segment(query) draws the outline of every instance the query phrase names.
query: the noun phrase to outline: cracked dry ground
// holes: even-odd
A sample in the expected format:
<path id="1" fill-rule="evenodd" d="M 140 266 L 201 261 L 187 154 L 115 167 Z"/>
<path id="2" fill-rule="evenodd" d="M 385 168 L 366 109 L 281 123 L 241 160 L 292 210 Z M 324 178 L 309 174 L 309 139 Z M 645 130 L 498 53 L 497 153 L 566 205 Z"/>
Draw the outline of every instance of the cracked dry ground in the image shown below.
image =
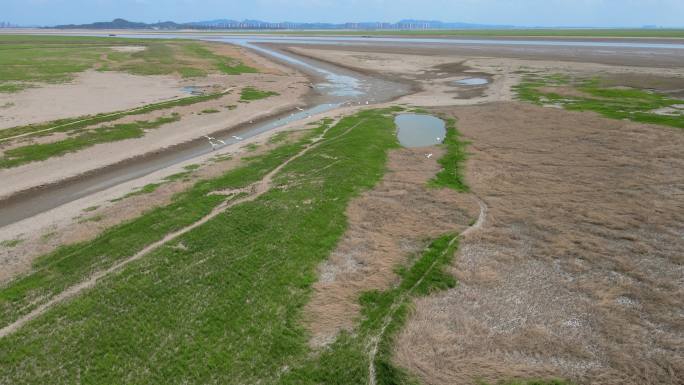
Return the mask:
<path id="1" fill-rule="evenodd" d="M 567 378 L 579 384 L 684 384 L 684 284 L 684 132 L 672 128 L 605 119 L 593 113 L 571 112 L 512 102 L 479 106 L 444 108 L 438 111 L 458 118 L 458 128 L 470 142 L 466 176 L 471 189 L 486 201 L 490 212 L 482 230 L 463 239 L 452 269 L 460 284 L 449 291 L 418 300 L 405 329 L 396 340 L 395 360 L 428 384 L 473 384 L 479 379 L 491 382 L 512 378 Z"/>

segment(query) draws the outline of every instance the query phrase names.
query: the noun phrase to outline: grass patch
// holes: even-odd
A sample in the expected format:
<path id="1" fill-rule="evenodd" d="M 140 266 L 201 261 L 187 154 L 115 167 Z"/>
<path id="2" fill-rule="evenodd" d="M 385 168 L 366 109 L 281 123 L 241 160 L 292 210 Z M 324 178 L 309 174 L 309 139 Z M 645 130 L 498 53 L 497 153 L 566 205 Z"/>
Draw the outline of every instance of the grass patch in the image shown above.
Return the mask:
<path id="1" fill-rule="evenodd" d="M 0 168 L 9 168 L 36 161 L 40 161 L 80 150 L 101 143 L 111 142 L 140 137 L 144 136 L 146 130 L 154 129 L 166 124 L 180 120 L 180 115 L 175 114 L 158 118 L 153 121 L 138 121 L 133 123 L 117 124 L 110 126 L 105 126 L 101 127 L 74 135 L 66 139 L 50 143 L 32 144 L 11 149 L 6 151 L 0 159 Z"/>
<path id="2" fill-rule="evenodd" d="M 263 99 L 272 96 L 280 95 L 276 92 L 259 90 L 252 87 L 246 87 L 241 90 L 240 99 L 241 102 L 245 102 Z"/>
<path id="3" fill-rule="evenodd" d="M 289 137 L 290 133 L 289 131 L 282 131 L 273 135 L 269 138 L 268 143 L 272 144 L 276 144 L 284 141 Z"/>
<path id="4" fill-rule="evenodd" d="M 243 147 L 245 149 L 249 152 L 252 152 L 257 150 L 259 146 L 255 143 L 251 143 Z"/>
<path id="5" fill-rule="evenodd" d="M 0 92 L 16 92 L 32 84 L 41 83 L 55 83 L 71 80 L 76 73 L 95 68 L 101 71 L 120 71 L 142 75 L 159 75 L 178 74 L 186 78 L 206 76 L 209 72 L 215 72 L 231 74 L 254 73 L 258 70 L 245 65 L 238 59 L 215 53 L 216 45 L 210 43 L 176 39 L 137 39 L 94 37 L 41 36 L 2 35 L 0 39 Z M 134 52 L 122 52 L 111 49 L 118 46 L 142 46 L 145 50 Z"/>
<path id="6" fill-rule="evenodd" d="M 203 77 L 207 76 L 207 72 L 204 70 L 196 68 L 188 67 L 183 67 L 178 70 L 180 75 L 184 78 L 190 78 Z"/>
<path id="7" fill-rule="evenodd" d="M 82 210 L 85 212 L 91 212 L 96 210 L 101 206 L 92 206 L 88 207 Z"/>
<path id="8" fill-rule="evenodd" d="M 12 248 L 15 247 L 24 242 L 24 240 L 22 239 L 10 239 L 12 240 L 7 240 L 0 242 L 0 246 L 8 248 Z"/>
<path id="9" fill-rule="evenodd" d="M 607 88 L 602 85 L 600 78 L 588 79 L 572 79 L 567 76 L 558 75 L 546 76 L 527 75 L 521 83 L 516 88 L 519 99 L 539 105 L 557 105 L 571 111 L 594 111 L 608 118 L 630 120 L 635 122 L 668 126 L 679 128 L 684 128 L 684 114 L 671 116 L 657 114 L 652 111 L 675 105 L 682 104 L 681 100 L 671 98 L 667 96 L 656 92 L 630 88 Z M 565 96 L 560 92 L 541 92 L 540 87 L 570 86 L 582 92 L 588 96 Z"/>
<path id="10" fill-rule="evenodd" d="M 184 171 L 186 172 L 182 172 L 170 175 L 164 178 L 164 181 L 168 182 L 172 182 L 182 180 L 188 180 L 188 178 L 191 174 L 191 172 L 189 171 Z"/>
<path id="11" fill-rule="evenodd" d="M 95 222 L 99 222 L 104 219 L 104 215 L 99 214 L 91 217 L 84 218 L 78 221 L 80 223 Z"/>
<path id="12" fill-rule="evenodd" d="M 228 161 L 232 160 L 234 158 L 230 155 L 218 155 L 210 159 L 213 161 L 211 162 L 217 163 L 221 162 Z"/>
<path id="13" fill-rule="evenodd" d="M 0 84 L 0 93 L 11 93 L 18 92 L 25 89 L 30 87 L 30 85 L 26 84 Z"/>
<path id="14" fill-rule="evenodd" d="M 163 183 L 150 183 L 132 192 L 127 194 L 121 198 L 120 198 L 116 201 L 121 200 L 131 197 L 148 194 L 155 192 Z"/>
<path id="15" fill-rule="evenodd" d="M 446 148 L 446 154 L 439 159 L 438 163 L 442 166 L 442 170 L 430 181 L 430 185 L 436 187 L 446 187 L 462 192 L 467 192 L 469 189 L 465 181 L 464 172 L 464 167 L 467 156 L 466 149 L 467 143 L 461 139 L 460 134 L 456 128 L 456 120 L 449 117 L 446 121 L 446 136 L 443 144 Z"/>
<path id="16" fill-rule="evenodd" d="M 189 171 L 193 171 L 198 169 L 202 166 L 199 164 L 191 164 L 183 167 L 185 170 Z"/>
<path id="17" fill-rule="evenodd" d="M 41 235 L 41 241 L 45 242 L 49 240 L 58 234 L 56 233 L 58 232 L 53 231 Z"/>
<path id="18" fill-rule="evenodd" d="M 392 116 L 384 110 L 369 110 L 345 118 L 329 130 L 320 145 L 288 164 L 274 179 L 275 187 L 254 201 L 237 206 L 98 283 L 96 287 L 46 313 L 12 335 L 0 340 L 0 377 L 12 383 L 142 383 L 291 383 L 311 357 L 300 316 L 316 277 L 316 266 L 330 254 L 346 229 L 345 210 L 350 200 L 377 183 L 384 173 L 388 150 L 397 147 Z M 110 265 L 175 229 L 195 222 L 226 197 L 207 193 L 220 189 L 245 187 L 300 151 L 310 138 L 295 142 L 284 144 L 264 155 L 254 157 L 244 166 L 211 180 L 199 182 L 187 192 L 178 195 L 170 205 L 154 209 L 139 218 L 106 231 L 95 240 L 63 248 L 38 260 L 32 273 L 14 281 L 0 290 L 1 317 L 4 324 L 94 271 Z M 310 135 L 321 135 L 322 127 L 318 127 Z M 337 383 L 356 383 L 342 378 Z"/>
<path id="19" fill-rule="evenodd" d="M 205 109 L 200 112 L 203 114 L 209 114 L 217 113 L 221 112 L 217 109 Z"/>

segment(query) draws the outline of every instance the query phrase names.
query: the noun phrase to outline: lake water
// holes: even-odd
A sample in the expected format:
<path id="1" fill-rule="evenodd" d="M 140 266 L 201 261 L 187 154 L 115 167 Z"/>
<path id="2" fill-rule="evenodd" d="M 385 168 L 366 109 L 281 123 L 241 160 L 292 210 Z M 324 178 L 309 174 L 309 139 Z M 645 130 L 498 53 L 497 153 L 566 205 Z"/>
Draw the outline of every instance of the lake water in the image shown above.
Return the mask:
<path id="1" fill-rule="evenodd" d="M 446 133 L 446 126 L 444 121 L 431 115 L 417 114 L 400 114 L 395 118 L 395 122 L 398 128 L 398 139 L 402 146 L 407 147 L 424 147 L 442 143 Z"/>

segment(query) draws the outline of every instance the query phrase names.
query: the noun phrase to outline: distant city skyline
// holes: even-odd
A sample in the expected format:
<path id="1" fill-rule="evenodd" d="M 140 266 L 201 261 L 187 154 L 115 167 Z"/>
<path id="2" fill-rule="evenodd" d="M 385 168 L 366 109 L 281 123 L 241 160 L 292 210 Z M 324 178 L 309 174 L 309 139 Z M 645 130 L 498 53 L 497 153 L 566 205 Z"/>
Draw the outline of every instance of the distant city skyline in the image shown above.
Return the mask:
<path id="1" fill-rule="evenodd" d="M 174 21 L 179 23 L 218 19 L 255 19 L 271 22 L 317 22 L 334 23 L 357 22 L 396 22 L 403 19 L 437 20 L 447 22 L 535 27 L 641 27 L 645 26 L 684 27 L 684 0 L 420 0 L 255 0 L 251 1 L 191 0 L 2 0 L 2 20 L 13 25 L 31 25 L 48 26 L 62 24 L 82 24 L 121 18 L 138 22 Z"/>

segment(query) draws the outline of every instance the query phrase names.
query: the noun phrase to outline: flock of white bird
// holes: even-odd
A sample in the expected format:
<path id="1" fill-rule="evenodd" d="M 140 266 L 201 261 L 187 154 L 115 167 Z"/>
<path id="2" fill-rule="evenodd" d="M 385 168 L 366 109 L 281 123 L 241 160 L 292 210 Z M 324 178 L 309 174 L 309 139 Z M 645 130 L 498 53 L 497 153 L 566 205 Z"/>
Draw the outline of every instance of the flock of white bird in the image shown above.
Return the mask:
<path id="1" fill-rule="evenodd" d="M 213 151 L 220 147 L 226 145 L 226 142 L 220 139 L 204 135 L 208 141 Z M 233 135 L 232 138 L 238 141 L 242 141 L 244 138 L 237 136 Z M 354 102 L 348 101 L 341 104 L 342 105 L 354 105 Z M 296 107 L 297 110 L 301 112 L 306 111 L 300 107 Z M 307 112 L 306 119 L 312 118 L 312 115 Z M 369 105 L 374 99 L 365 102 L 365 105 Z M 224 91 L 224 93 L 230 92 L 233 89 L 229 88 Z M 252 124 L 255 122 L 251 119 L 248 123 Z M 363 103 L 359 101 L 355 103 L 360 105 Z M 329 106 L 333 107 L 333 104 L 329 104 Z M 290 114 L 290 117 L 294 116 L 294 114 Z"/>

